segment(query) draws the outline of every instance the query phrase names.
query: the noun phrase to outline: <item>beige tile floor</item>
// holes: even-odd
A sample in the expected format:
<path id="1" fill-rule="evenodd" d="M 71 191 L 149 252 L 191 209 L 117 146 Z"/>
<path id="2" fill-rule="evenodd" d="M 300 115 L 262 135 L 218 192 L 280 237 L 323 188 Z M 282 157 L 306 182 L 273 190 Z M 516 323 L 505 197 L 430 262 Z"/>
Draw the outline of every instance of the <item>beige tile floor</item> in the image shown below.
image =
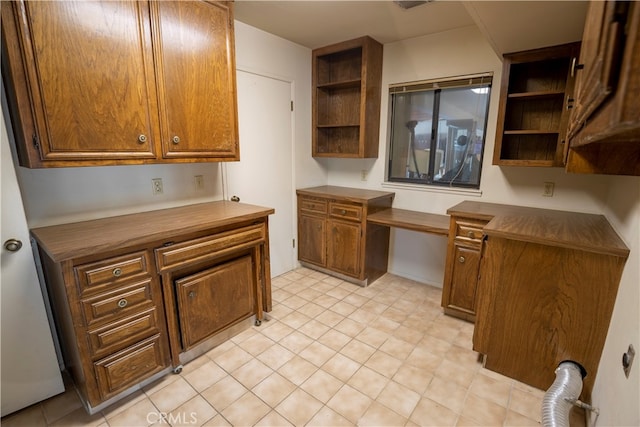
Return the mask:
<path id="1" fill-rule="evenodd" d="M 252 327 L 186 365 L 180 375 L 169 375 L 113 406 L 93 416 L 87 416 L 71 386 L 65 393 L 2 419 L 2 426 L 146 426 L 150 425 L 227 426 L 287 426 L 291 425 L 326 426 L 520 426 L 539 425 L 543 392 L 483 368 L 471 348 L 473 325 L 443 314 L 440 306 L 441 290 L 387 273 L 366 289 L 303 267 L 273 279 L 274 309 L 260 327 Z"/>

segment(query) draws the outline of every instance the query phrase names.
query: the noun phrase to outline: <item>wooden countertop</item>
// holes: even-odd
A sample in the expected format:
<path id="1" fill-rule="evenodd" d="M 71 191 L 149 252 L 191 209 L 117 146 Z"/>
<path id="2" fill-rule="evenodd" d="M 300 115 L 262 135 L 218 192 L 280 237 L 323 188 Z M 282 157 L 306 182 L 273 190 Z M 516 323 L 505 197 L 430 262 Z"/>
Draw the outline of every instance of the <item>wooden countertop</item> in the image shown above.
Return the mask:
<path id="1" fill-rule="evenodd" d="M 452 215 L 465 215 L 490 221 L 482 230 L 486 235 L 553 246 L 575 249 L 627 258 L 629 253 L 629 249 L 620 238 L 603 215 L 506 205 L 466 201 L 451 208 L 446 212 Z"/>
<path id="2" fill-rule="evenodd" d="M 354 202 L 359 203 L 367 203 L 378 198 L 394 197 L 396 193 L 364 189 L 335 186 L 319 186 L 310 188 L 297 189 L 296 192 L 299 195 L 313 196 Z"/>
<path id="3" fill-rule="evenodd" d="M 445 236 L 449 234 L 449 216 L 445 215 L 428 213 L 394 208 L 389 208 L 367 215 L 367 222 L 385 226 L 391 226 L 421 232 Z"/>
<path id="4" fill-rule="evenodd" d="M 211 202 L 105 218 L 80 222 L 37 228 L 30 231 L 40 246 L 56 262 L 130 246 L 138 245 L 160 240 L 169 240 L 190 233 L 223 226 L 244 221 L 249 221 L 265 217 L 275 212 L 273 208 L 269 208 L 241 203 L 226 201 Z"/>

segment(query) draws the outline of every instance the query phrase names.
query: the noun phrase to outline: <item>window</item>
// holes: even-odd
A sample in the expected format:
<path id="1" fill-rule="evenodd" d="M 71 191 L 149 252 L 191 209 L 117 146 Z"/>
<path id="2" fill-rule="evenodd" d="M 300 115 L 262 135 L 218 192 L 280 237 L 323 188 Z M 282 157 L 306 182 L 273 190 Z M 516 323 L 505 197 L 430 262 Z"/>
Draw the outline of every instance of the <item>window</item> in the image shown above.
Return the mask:
<path id="1" fill-rule="evenodd" d="M 390 85 L 390 147 L 388 151 L 388 181 L 471 188 L 479 188 L 492 76 L 487 74 L 432 81 Z"/>

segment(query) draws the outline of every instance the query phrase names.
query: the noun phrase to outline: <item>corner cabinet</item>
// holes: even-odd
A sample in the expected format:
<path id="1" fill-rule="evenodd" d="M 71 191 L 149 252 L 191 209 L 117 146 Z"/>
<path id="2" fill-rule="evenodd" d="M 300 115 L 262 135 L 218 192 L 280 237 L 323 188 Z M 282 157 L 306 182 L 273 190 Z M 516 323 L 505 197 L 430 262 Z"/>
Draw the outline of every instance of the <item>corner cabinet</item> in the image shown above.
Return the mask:
<path id="1" fill-rule="evenodd" d="M 504 55 L 500 101 L 493 164 L 503 166 L 563 166 L 566 148 L 565 137 L 573 95 L 574 77 L 571 67 L 579 52 L 580 43 L 562 45 Z"/>
<path id="2" fill-rule="evenodd" d="M 232 160 L 239 160 L 232 2 L 180 1 L 145 2 L 141 1 L 45 2 L 2 2 L 2 72 L 6 86 L 20 164 L 29 167 L 57 167 Z"/>
<path id="3" fill-rule="evenodd" d="M 589 7 L 583 37 L 583 46 L 577 71 L 575 106 L 572 111 L 568 135 L 570 145 L 567 164 L 567 172 L 630 175 L 640 175 L 640 82 L 640 6 L 637 2 L 615 1 L 592 1 Z"/>
<path id="4" fill-rule="evenodd" d="M 367 215 L 390 207 L 395 193 L 331 186 L 323 186 L 297 190 L 298 210 L 298 259 L 305 265 L 362 285 L 371 283 L 387 271 L 389 239 L 389 227 L 367 223 Z"/>
<path id="5" fill-rule="evenodd" d="M 313 117 L 312 156 L 317 157 L 376 158 L 378 154 L 382 64 L 383 46 L 372 38 L 368 36 L 316 49 L 312 51 L 313 107 Z"/>

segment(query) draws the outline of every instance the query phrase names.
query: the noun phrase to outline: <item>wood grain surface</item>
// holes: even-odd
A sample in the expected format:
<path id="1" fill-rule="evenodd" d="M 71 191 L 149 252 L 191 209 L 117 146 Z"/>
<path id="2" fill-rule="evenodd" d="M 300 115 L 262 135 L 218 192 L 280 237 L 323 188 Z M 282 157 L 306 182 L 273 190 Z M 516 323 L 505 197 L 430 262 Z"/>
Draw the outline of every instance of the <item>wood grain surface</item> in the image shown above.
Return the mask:
<path id="1" fill-rule="evenodd" d="M 274 213 L 274 209 L 265 207 L 226 201 L 217 201 L 166 209 L 138 213 L 80 222 L 32 229 L 32 234 L 42 249 L 56 262 L 120 248 L 148 243 L 159 240 L 169 240 L 186 234 L 246 221 L 256 220 Z"/>

